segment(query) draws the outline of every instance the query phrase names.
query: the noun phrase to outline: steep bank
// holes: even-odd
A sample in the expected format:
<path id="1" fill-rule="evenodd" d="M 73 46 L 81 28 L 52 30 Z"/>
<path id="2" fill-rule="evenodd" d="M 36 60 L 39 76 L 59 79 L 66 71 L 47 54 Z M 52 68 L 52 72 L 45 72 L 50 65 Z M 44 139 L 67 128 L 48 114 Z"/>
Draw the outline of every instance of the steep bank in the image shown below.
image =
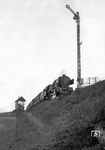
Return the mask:
<path id="1" fill-rule="evenodd" d="M 10 135 L 10 129 L 14 132 L 11 132 L 15 134 L 17 129 L 18 133 L 16 139 L 12 140 L 12 144 L 9 137 L 9 145 L 8 150 L 14 150 L 14 148 L 18 148 L 15 150 L 68 150 L 66 149 L 75 150 L 80 150 L 87 149 L 91 150 L 96 149 L 100 149 L 101 145 L 98 140 L 97 138 L 92 138 L 91 135 L 91 130 L 94 130 L 96 126 L 101 125 L 101 126 L 105 126 L 105 81 L 103 81 L 88 87 L 87 87 L 74 91 L 71 96 L 65 97 L 61 99 L 55 99 L 47 101 L 43 101 L 39 104 L 35 105 L 19 116 L 17 121 L 18 125 L 16 131 L 15 129 L 14 131 L 13 124 L 9 130 L 9 122 L 8 125 L 8 131 L 2 132 L 4 133 L 4 137 L 5 139 L 6 135 Z M 2 144 L 3 150 L 6 150 L 5 145 Z M 0 120 L 4 126 L 4 123 L 0 117 Z M 11 117 L 14 121 L 16 118 Z M 12 122 L 16 125 L 16 122 L 12 121 Z M 13 135 L 10 136 L 13 137 Z"/>

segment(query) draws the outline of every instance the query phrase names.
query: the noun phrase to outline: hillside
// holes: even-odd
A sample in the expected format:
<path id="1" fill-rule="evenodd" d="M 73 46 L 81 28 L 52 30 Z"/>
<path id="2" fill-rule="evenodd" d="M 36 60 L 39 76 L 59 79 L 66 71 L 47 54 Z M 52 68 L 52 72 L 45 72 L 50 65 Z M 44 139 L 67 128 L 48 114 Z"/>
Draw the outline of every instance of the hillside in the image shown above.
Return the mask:
<path id="1" fill-rule="evenodd" d="M 24 112 L 20 112 L 22 113 L 16 117 L 15 115 L 5 117 L 0 115 L 0 147 L 3 147 L 0 150 L 15 150 L 13 149 L 20 150 L 100 150 L 102 146 L 102 142 L 96 138 L 91 137 L 91 130 L 94 130 L 98 126 L 105 127 L 105 81 L 103 81 L 92 85 L 89 87 L 82 88 L 72 92 L 71 96 L 65 97 L 59 100 L 59 98 L 47 101 L 43 101 L 40 103 L 31 107 Z"/>

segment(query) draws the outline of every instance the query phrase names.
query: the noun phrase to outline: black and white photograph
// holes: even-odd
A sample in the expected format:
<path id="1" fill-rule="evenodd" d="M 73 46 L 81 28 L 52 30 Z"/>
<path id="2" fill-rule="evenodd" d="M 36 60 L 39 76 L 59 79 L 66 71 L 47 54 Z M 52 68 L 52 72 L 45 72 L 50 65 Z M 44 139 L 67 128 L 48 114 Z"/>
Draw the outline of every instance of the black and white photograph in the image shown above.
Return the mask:
<path id="1" fill-rule="evenodd" d="M 0 0 L 0 150 L 105 150 L 105 0 Z"/>

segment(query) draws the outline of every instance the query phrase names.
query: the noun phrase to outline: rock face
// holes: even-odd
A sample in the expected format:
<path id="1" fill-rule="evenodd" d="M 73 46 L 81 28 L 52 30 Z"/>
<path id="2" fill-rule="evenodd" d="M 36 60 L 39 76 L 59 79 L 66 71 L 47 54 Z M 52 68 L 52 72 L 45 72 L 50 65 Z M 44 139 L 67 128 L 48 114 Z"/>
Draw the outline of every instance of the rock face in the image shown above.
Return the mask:
<path id="1" fill-rule="evenodd" d="M 105 81 L 103 81 L 92 85 L 89 87 L 82 88 L 75 91 L 69 96 L 61 99 L 55 99 L 47 101 L 43 101 L 40 103 L 31 107 L 21 114 L 21 115 L 3 118 L 3 115 L 0 119 L 0 146 L 2 150 L 15 150 L 13 149 L 20 150 L 99 150 L 103 149 L 105 141 L 104 137 L 105 121 Z M 95 129 L 103 131 L 103 135 L 99 137 L 91 137 L 91 131 L 97 130 Z M 8 141 L 7 139 L 8 136 Z"/>

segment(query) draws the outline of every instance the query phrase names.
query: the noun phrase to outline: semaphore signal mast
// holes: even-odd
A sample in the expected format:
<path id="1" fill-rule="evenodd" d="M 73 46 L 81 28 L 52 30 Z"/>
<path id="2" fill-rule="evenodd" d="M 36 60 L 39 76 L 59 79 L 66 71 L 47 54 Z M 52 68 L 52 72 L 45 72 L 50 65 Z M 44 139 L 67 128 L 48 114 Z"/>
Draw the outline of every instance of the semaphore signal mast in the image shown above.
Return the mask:
<path id="1" fill-rule="evenodd" d="M 79 12 L 76 12 L 76 13 L 71 9 L 69 5 L 66 5 L 66 8 L 70 10 L 70 12 L 74 15 L 73 19 L 76 20 L 77 28 L 77 88 L 80 88 L 82 83 L 81 76 L 81 54 L 80 47 L 82 43 L 81 41 L 80 43 L 80 19 Z"/>

